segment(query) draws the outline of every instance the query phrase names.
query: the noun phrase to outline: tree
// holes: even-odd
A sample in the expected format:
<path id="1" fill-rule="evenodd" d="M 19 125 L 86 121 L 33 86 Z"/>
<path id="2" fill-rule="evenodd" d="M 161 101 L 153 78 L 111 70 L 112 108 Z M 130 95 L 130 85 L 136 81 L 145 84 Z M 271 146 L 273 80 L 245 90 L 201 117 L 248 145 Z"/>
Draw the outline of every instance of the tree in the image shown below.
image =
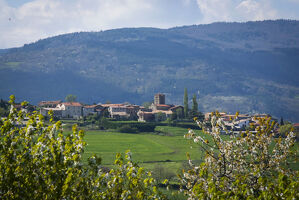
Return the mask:
<path id="1" fill-rule="evenodd" d="M 65 99 L 66 102 L 75 102 L 77 98 L 77 96 L 70 94 L 66 96 Z"/>
<path id="2" fill-rule="evenodd" d="M 189 118 L 199 117 L 200 112 L 199 114 L 198 110 L 198 105 L 196 95 L 195 93 L 192 98 L 192 108 L 189 112 Z"/>
<path id="3" fill-rule="evenodd" d="M 286 124 L 279 127 L 279 132 L 281 136 L 286 137 L 287 136 L 289 132 L 293 131 L 294 128 L 292 124 Z"/>
<path id="4" fill-rule="evenodd" d="M 194 94 L 192 100 L 192 111 L 195 113 L 199 112 L 198 111 L 198 106 L 196 94 Z"/>
<path id="5" fill-rule="evenodd" d="M 15 97 L 12 95 L 10 99 L 11 107 L 8 117 L 0 121 L 0 132 L 1 136 L 0 145 L 0 199 L 166 199 L 165 195 L 158 191 L 156 180 L 152 176 L 150 172 L 147 172 L 131 160 L 131 152 L 126 152 L 125 158 L 120 154 L 116 155 L 115 165 L 108 171 L 103 170 L 101 166 L 101 159 L 94 155 L 88 158 L 88 164 L 83 164 L 82 159 L 85 143 L 83 140 L 84 131 L 78 130 L 76 124 L 73 128 L 72 133 L 65 135 L 62 131 L 62 122 L 54 122 L 53 117 L 53 112 L 48 112 L 51 118 L 49 126 L 44 122 L 43 116 L 36 112 L 26 115 L 30 119 L 23 125 L 25 113 L 21 111 L 19 113 L 14 107 L 14 103 Z"/>
<path id="6" fill-rule="evenodd" d="M 151 105 L 153 102 L 145 102 L 141 105 L 144 107 L 148 109 Z"/>
<path id="7" fill-rule="evenodd" d="M 210 125 L 209 127 L 205 121 L 200 121 L 196 119 L 197 124 L 203 129 L 204 134 L 196 134 L 191 129 L 184 137 L 191 139 L 205 152 L 205 158 L 203 163 L 198 166 L 194 165 L 189 155 L 187 155 L 191 169 L 187 171 L 183 171 L 183 176 L 180 177 L 181 183 L 181 188 L 190 199 L 298 199 L 299 195 L 298 191 L 299 185 L 299 173 L 292 170 L 289 166 L 290 162 L 294 162 L 296 158 L 297 149 L 291 148 L 294 144 L 295 135 L 292 131 L 287 134 L 285 138 L 274 139 L 274 130 L 278 124 L 271 120 L 271 118 L 259 118 L 259 125 L 254 132 L 245 131 L 238 135 L 231 135 L 231 140 L 224 140 L 220 135 L 220 130 L 226 130 L 224 123 L 218 114 L 211 116 Z"/>
<path id="8" fill-rule="evenodd" d="M 188 118 L 188 114 L 189 110 L 188 105 L 188 95 L 187 88 L 185 88 L 184 91 L 184 117 L 187 118 Z"/>
<path id="9" fill-rule="evenodd" d="M 172 115 L 171 116 L 171 120 L 175 120 L 178 119 L 177 111 L 174 111 Z"/>
<path id="10" fill-rule="evenodd" d="M 155 117 L 156 117 L 156 121 L 160 122 L 164 120 L 166 117 L 165 118 L 165 113 L 159 112 L 158 112 Z"/>
<path id="11" fill-rule="evenodd" d="M 281 126 L 284 125 L 284 122 L 282 117 L 281 116 L 280 124 Z"/>
<path id="12" fill-rule="evenodd" d="M 0 117 L 7 117 L 9 113 L 9 106 L 8 102 L 1 99 L 0 102 Z"/>

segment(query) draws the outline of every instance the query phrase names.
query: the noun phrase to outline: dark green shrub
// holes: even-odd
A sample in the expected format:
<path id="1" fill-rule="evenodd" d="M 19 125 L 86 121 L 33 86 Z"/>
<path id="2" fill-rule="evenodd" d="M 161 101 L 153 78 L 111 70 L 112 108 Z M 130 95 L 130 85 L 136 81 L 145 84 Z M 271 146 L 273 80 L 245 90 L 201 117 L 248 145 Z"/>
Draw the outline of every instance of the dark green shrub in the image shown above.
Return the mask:
<path id="1" fill-rule="evenodd" d="M 132 127 L 129 125 L 124 125 L 118 129 L 119 132 L 124 133 L 137 133 L 138 129 L 137 131 L 137 128 Z"/>

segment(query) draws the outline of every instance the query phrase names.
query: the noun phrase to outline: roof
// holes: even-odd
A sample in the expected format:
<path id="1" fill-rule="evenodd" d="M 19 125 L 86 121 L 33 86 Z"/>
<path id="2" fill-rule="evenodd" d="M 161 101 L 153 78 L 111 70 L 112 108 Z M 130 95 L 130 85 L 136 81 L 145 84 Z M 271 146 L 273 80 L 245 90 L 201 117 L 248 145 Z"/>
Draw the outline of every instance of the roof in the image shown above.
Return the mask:
<path id="1" fill-rule="evenodd" d="M 101 104 L 101 106 L 106 107 L 117 107 L 124 106 L 124 104 Z"/>
<path id="2" fill-rule="evenodd" d="M 43 101 L 39 102 L 38 106 L 39 105 L 43 105 L 52 104 L 58 104 L 62 102 L 61 100 L 58 100 L 54 101 Z"/>
<path id="3" fill-rule="evenodd" d="M 102 107 L 100 105 L 85 105 L 84 108 L 91 108 Z"/>
<path id="4" fill-rule="evenodd" d="M 173 110 L 171 109 L 183 108 L 183 106 L 177 105 L 174 106 L 169 109 Z"/>
<path id="5" fill-rule="evenodd" d="M 81 107 L 82 105 L 78 102 L 62 102 L 64 103 L 60 103 L 66 106 L 70 106 Z"/>
<path id="6" fill-rule="evenodd" d="M 294 123 L 293 126 L 295 127 L 299 127 L 299 123 Z"/>
<path id="7" fill-rule="evenodd" d="M 157 108 L 158 106 L 161 107 L 172 107 L 170 105 L 164 104 L 156 104 Z"/>
<path id="8" fill-rule="evenodd" d="M 41 108 L 44 110 L 48 110 L 49 112 L 49 110 L 58 111 L 62 109 L 60 108 Z"/>

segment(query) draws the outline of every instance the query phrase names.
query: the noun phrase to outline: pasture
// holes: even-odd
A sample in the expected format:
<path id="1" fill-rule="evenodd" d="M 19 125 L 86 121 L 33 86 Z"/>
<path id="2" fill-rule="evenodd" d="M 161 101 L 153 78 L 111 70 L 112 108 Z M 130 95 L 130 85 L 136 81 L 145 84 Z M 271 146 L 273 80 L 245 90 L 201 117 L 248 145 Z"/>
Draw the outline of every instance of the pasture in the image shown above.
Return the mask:
<path id="1" fill-rule="evenodd" d="M 142 133 L 136 134 L 122 133 L 110 131 L 87 131 L 84 137 L 87 144 L 83 157 L 85 161 L 91 154 L 96 154 L 102 158 L 102 164 L 105 166 L 109 166 L 113 164 L 116 153 L 123 153 L 127 150 L 131 151 L 134 162 L 140 163 L 139 165 L 151 170 L 155 168 L 164 168 L 168 171 L 176 174 L 184 162 L 187 162 L 186 152 L 189 152 L 193 160 L 201 161 L 203 155 L 198 146 L 191 141 L 184 138 L 184 134 L 189 130 L 183 128 L 163 126 L 158 126 L 156 129 L 158 133 Z"/>
<path id="2" fill-rule="evenodd" d="M 128 133 L 122 133 L 115 131 L 86 131 L 84 139 L 87 143 L 83 157 L 85 161 L 91 155 L 96 154 L 101 157 L 103 166 L 112 167 L 114 162 L 116 153 L 123 153 L 127 150 L 131 150 L 133 161 L 138 163 L 141 166 L 148 170 L 152 170 L 156 176 L 157 179 L 162 179 L 166 178 L 175 180 L 176 174 L 180 173 L 181 169 L 188 167 L 187 164 L 186 152 L 189 152 L 193 161 L 197 163 L 202 161 L 204 153 L 201 150 L 197 144 L 195 144 L 190 140 L 183 138 L 184 134 L 186 134 L 188 130 L 184 128 L 167 126 L 157 126 L 155 130 L 157 132 L 132 134 Z M 298 170 L 298 163 L 292 163 L 291 167 Z M 230 136 L 222 136 L 223 139 L 228 139 Z M 298 143 L 296 143 L 294 148 L 298 149 Z M 199 134 L 204 134 L 200 131 L 195 131 Z M 207 135 L 203 136 L 208 139 Z"/>

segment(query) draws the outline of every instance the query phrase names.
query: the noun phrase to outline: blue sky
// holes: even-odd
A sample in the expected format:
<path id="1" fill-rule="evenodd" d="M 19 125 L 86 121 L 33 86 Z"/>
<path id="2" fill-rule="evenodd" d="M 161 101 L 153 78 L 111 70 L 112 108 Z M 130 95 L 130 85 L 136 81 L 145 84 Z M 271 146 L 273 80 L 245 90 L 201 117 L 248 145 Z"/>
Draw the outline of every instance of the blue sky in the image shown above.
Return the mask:
<path id="1" fill-rule="evenodd" d="M 0 0 L 0 48 L 18 47 L 47 37 L 65 33 L 80 31 L 95 31 L 126 27 L 150 27 L 167 28 L 176 26 L 198 24 L 204 24 L 221 21 L 232 22 L 236 22 L 252 21 L 270 19 L 299 19 L 299 0 Z"/>

